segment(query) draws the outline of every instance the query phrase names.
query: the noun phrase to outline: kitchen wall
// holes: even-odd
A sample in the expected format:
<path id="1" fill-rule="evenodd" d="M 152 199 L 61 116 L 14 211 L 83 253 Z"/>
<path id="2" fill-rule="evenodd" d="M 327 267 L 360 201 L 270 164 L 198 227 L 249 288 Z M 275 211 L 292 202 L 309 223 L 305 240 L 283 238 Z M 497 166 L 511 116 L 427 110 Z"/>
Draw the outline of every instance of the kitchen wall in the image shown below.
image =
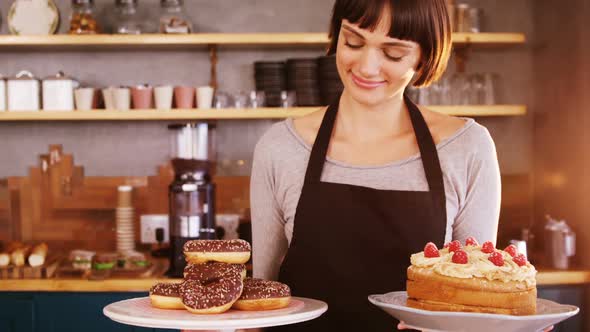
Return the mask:
<path id="1" fill-rule="evenodd" d="M 543 222 L 545 213 L 557 218 L 564 219 L 574 228 L 578 236 L 578 253 L 574 263 L 590 268 L 590 264 L 584 254 L 590 251 L 590 228 L 587 223 L 590 216 L 586 199 L 590 196 L 590 175 L 588 171 L 590 164 L 587 151 L 590 141 L 589 129 L 590 89 L 590 43 L 587 37 L 587 23 L 590 16 L 590 6 L 586 0 L 573 0 L 556 13 L 553 1 L 545 0 L 537 3 L 534 17 L 538 35 L 538 47 L 535 52 L 534 66 L 535 70 L 534 80 L 537 97 L 535 104 L 536 111 L 534 119 L 535 155 L 534 162 L 535 168 L 536 220 Z M 540 226 L 537 233 L 541 233 Z"/>
<path id="2" fill-rule="evenodd" d="M 590 42 L 587 37 L 587 23 L 590 16 L 590 3 L 586 0 L 573 0 L 556 10 L 554 1 L 542 0 L 535 3 L 534 20 L 538 42 L 534 54 L 534 87 L 536 92 L 534 122 L 534 138 L 535 142 L 534 155 L 535 218 L 537 222 L 535 230 L 538 236 L 537 242 L 543 244 L 543 233 L 544 215 L 549 214 L 556 218 L 566 220 L 577 234 L 577 252 L 572 261 L 572 267 L 578 269 L 589 269 L 590 263 L 586 256 L 590 249 L 590 227 L 588 223 L 590 216 L 587 200 L 590 195 L 590 160 L 588 156 L 590 116 L 588 112 L 590 108 L 590 49 Z M 579 314 L 583 317 L 583 331 L 590 330 L 587 309 Z M 590 305 L 590 292 L 586 286 L 585 295 L 585 309 Z"/>
<path id="3" fill-rule="evenodd" d="M 167 160 L 168 146 L 167 122 L 0 122 L 0 177 L 25 175 L 28 166 L 36 164 L 37 155 L 46 151 L 48 143 L 62 143 L 66 152 L 73 153 L 77 164 L 84 165 L 87 175 L 150 175 L 155 173 L 156 166 Z M 113 84 L 157 83 L 172 83 L 202 85 L 208 83 L 209 66 L 207 49 L 190 50 L 108 51 L 14 51 L 3 49 L 0 53 L 0 73 L 10 76 L 22 69 L 28 69 L 41 78 L 62 70 L 87 84 L 102 86 Z M 296 7 L 291 0 L 185 0 L 187 10 L 200 32 L 314 32 L 327 31 L 333 0 L 298 0 Z M 527 45 L 497 49 L 473 50 L 467 69 L 473 72 L 487 71 L 498 73 L 501 79 L 498 87 L 499 103 L 534 105 L 533 70 L 534 31 L 533 26 L 533 0 L 497 0 L 493 1 L 474 0 L 466 2 L 484 7 L 487 31 L 524 32 L 528 40 Z M 477 120 L 489 128 L 496 143 L 503 174 L 522 174 L 532 171 L 532 115 L 521 117 L 482 118 Z M 254 87 L 252 64 L 255 60 L 315 56 L 323 54 L 323 48 L 222 48 L 219 54 L 219 88 L 228 91 L 250 90 Z M 273 121 L 267 120 L 251 121 L 221 121 L 219 127 L 219 144 L 220 174 L 237 175 L 249 175 L 250 159 L 256 141 Z M 102 21 L 109 21 L 115 0 L 94 0 Z M 62 16 L 61 33 L 68 29 L 67 18 L 70 6 L 68 0 L 56 0 Z M 146 17 L 150 15 L 147 9 L 157 10 L 158 0 L 140 0 Z M 4 16 L 2 32 L 7 33 L 5 15 L 12 1 L 0 1 L 0 10 Z M 530 107 L 529 115 L 536 110 Z"/>

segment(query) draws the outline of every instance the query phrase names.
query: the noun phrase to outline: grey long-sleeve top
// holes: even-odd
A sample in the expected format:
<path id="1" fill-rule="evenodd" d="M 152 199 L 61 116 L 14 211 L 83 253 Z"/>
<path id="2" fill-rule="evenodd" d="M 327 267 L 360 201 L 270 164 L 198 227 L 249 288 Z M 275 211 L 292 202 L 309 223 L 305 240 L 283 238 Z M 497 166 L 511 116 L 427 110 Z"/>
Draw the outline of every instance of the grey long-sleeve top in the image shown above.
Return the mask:
<path id="1" fill-rule="evenodd" d="M 295 213 L 302 188 L 311 148 L 295 131 L 292 118 L 272 125 L 258 142 L 255 149 L 251 179 L 251 200 L 254 276 L 276 280 L 282 260 L 287 252 L 293 233 Z M 445 241 L 463 240 L 472 235 L 481 243 L 496 240 L 500 206 L 501 186 L 500 175 L 495 146 L 488 130 L 471 119 L 467 119 L 463 127 L 451 136 L 438 143 L 437 148 L 443 173 L 446 197 L 447 220 Z M 429 190 L 420 156 L 416 155 L 406 159 L 379 166 L 355 166 L 327 158 L 320 181 L 369 187 L 374 189 L 424 191 Z"/>

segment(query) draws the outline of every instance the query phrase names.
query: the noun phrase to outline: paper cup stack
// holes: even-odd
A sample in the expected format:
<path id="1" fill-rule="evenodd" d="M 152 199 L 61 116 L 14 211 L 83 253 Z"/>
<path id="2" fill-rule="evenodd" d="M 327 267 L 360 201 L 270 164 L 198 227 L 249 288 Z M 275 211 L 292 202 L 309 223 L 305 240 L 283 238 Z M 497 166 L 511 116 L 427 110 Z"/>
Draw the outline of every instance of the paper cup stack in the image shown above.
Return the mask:
<path id="1" fill-rule="evenodd" d="M 116 228 L 117 250 L 119 253 L 126 254 L 132 254 L 135 250 L 134 216 L 134 209 L 132 206 L 132 201 L 131 196 L 132 190 L 132 186 L 118 186 L 118 204 L 116 210 Z"/>

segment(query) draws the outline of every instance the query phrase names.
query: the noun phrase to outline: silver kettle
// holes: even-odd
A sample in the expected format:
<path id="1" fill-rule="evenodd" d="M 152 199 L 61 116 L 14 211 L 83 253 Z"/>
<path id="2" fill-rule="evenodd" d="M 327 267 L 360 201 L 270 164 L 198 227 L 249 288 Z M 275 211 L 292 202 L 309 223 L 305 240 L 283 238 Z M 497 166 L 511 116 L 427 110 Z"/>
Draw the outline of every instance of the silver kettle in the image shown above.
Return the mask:
<path id="1" fill-rule="evenodd" d="M 570 258 L 575 255 L 576 240 L 576 236 L 570 227 L 564 220 L 557 220 L 548 215 L 546 217 L 547 221 L 545 225 L 545 256 L 550 267 L 557 269 L 569 269 Z"/>

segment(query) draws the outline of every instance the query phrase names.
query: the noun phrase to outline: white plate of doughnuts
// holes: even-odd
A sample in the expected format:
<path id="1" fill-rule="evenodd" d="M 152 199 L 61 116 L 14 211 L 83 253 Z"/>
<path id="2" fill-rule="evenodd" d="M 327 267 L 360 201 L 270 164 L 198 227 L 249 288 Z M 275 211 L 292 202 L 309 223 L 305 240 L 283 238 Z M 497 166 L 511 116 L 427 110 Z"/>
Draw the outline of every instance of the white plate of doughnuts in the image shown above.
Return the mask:
<path id="1" fill-rule="evenodd" d="M 232 309 L 220 314 L 203 315 L 193 314 L 185 310 L 166 310 L 152 307 L 149 296 L 116 302 L 108 305 L 103 309 L 103 313 L 111 319 L 120 323 L 136 326 L 156 328 L 199 330 L 222 329 L 236 329 L 266 327 L 293 324 L 314 319 L 323 314 L 329 308 L 325 302 L 312 299 L 297 297 L 292 297 L 289 306 L 281 309 L 262 311 L 241 311 Z"/>
<path id="2" fill-rule="evenodd" d="M 517 316 L 494 314 L 459 312 L 450 312 L 430 311 L 406 307 L 407 294 L 404 290 L 382 294 L 369 296 L 369 301 L 397 319 L 404 322 L 409 328 L 431 331 L 451 331 L 456 332 L 465 331 L 494 332 L 498 331 L 509 332 L 521 332 L 542 331 L 546 328 L 558 323 L 575 315 L 579 312 L 579 307 L 559 304 L 548 300 L 537 299 L 537 315 Z"/>

